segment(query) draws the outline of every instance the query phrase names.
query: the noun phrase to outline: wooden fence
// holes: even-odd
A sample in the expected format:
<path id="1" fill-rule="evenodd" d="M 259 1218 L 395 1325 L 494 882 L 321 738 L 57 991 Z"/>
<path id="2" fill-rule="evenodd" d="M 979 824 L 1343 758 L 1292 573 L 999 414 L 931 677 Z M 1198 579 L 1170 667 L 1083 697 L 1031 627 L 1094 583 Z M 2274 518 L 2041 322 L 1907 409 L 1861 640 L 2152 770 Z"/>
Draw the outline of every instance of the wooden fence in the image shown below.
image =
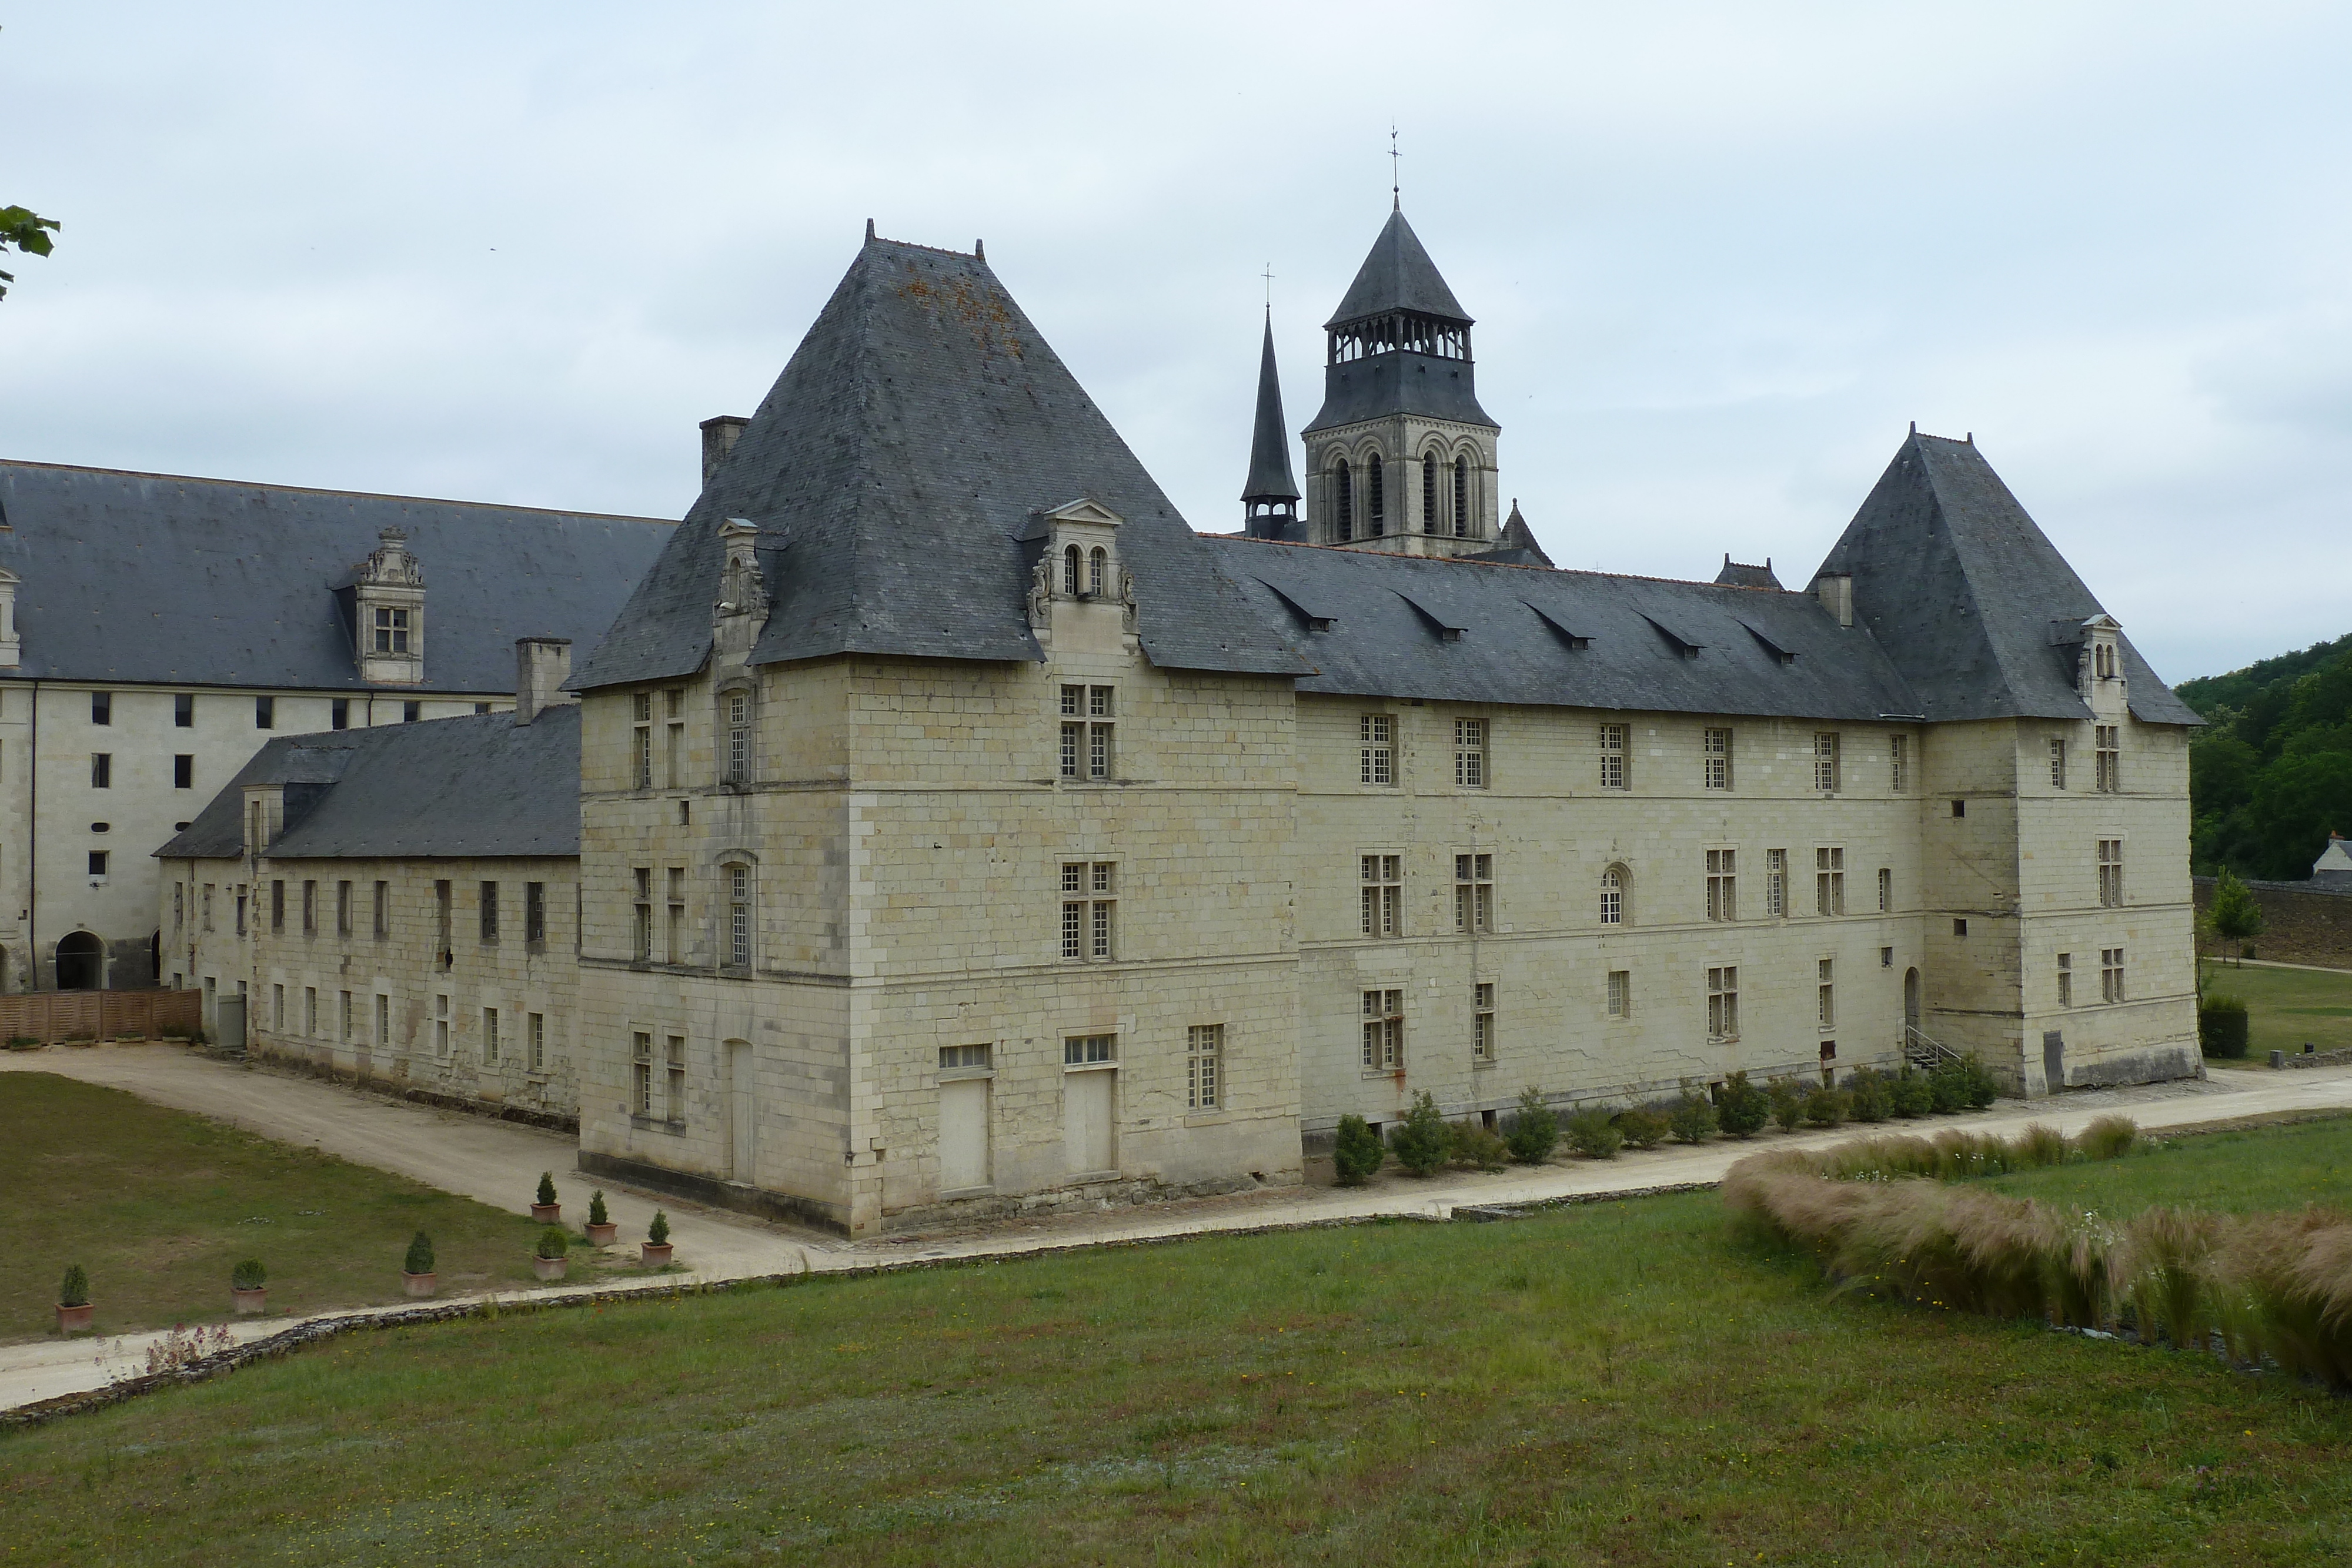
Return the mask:
<path id="1" fill-rule="evenodd" d="M 194 1033 L 202 1025 L 203 992 L 193 989 L 144 989 L 118 991 L 89 990 L 29 993 L 0 997 L 0 1040 L 33 1039 L 46 1043 L 73 1039 L 159 1038 L 166 1026 Z"/>

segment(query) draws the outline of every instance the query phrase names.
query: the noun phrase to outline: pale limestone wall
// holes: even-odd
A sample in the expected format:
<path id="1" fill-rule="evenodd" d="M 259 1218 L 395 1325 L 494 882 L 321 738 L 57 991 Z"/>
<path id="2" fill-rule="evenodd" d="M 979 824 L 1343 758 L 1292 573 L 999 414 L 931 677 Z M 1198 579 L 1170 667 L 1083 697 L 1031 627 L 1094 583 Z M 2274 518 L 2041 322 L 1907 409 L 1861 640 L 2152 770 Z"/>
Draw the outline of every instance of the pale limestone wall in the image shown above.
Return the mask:
<path id="1" fill-rule="evenodd" d="M 567 1122 L 579 1109 L 574 1065 L 580 978 L 574 950 L 577 864 L 569 858 L 278 860 L 264 857 L 257 864 L 241 860 L 163 862 L 159 918 L 166 934 L 167 972 L 232 992 L 240 979 L 248 987 L 247 1048 L 255 1053 L 304 1062 L 339 1076 L 391 1083 L 485 1107 Z M 526 940 L 526 887 L 532 881 L 543 883 L 547 929 L 542 943 Z M 436 880 L 452 883 L 450 964 L 438 960 Z M 499 883 L 498 940 L 481 940 L 480 883 Z M 373 885 L 388 883 L 390 923 L 386 938 L 373 936 Z M 306 880 L 317 883 L 317 930 L 303 931 L 300 893 Z M 352 883 L 352 932 L 337 931 L 336 887 Z M 235 934 L 235 894 L 239 886 L 251 889 L 245 938 Z M 272 929 L 270 883 L 286 883 L 285 926 Z M 541 1063 L 530 1061 L 530 1019 L 542 1019 Z M 203 887 L 215 886 L 214 928 L 202 929 Z M 497 1055 L 490 1057 L 488 1009 L 499 1014 Z M 445 998 L 449 1029 L 446 1053 L 436 1029 Z M 388 1039 L 378 1035 L 377 998 L 387 1004 Z M 173 884 L 181 887 L 181 919 L 174 921 Z"/>
<path id="2" fill-rule="evenodd" d="M 1336 462 L 1344 456 L 1355 471 L 1357 496 L 1355 547 L 1416 555 L 1445 556 L 1487 549 L 1500 532 L 1497 434 L 1493 428 L 1401 413 L 1316 433 L 1307 452 L 1305 507 L 1313 539 L 1337 544 L 1337 494 L 1332 476 Z M 1448 460 L 1458 454 L 1470 458 L 1469 489 L 1474 528 L 1467 538 L 1429 533 L 1424 525 L 1421 457 L 1433 443 L 1443 449 Z M 1368 538 L 1363 531 L 1368 520 L 1362 469 L 1371 453 L 1380 452 L 1385 467 L 1385 533 Z M 1449 468 L 1441 478 L 1440 522 L 1451 529 L 1452 476 Z"/>

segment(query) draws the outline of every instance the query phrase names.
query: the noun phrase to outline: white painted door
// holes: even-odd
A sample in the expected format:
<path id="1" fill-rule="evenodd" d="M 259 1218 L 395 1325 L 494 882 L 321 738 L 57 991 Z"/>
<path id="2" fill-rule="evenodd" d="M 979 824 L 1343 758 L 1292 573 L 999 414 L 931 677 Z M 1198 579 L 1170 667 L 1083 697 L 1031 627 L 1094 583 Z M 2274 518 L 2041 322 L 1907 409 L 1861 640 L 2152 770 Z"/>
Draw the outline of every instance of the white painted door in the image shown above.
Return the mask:
<path id="1" fill-rule="evenodd" d="M 989 1156 L 989 1081 L 984 1078 L 950 1082 L 940 1085 L 940 1186 L 943 1192 L 986 1186 L 991 1182 Z"/>
<path id="2" fill-rule="evenodd" d="M 1065 1073 L 1066 1172 L 1072 1175 L 1111 1171 L 1116 1168 L 1113 1120 L 1116 1071 L 1106 1069 Z"/>
<path id="3" fill-rule="evenodd" d="M 741 1183 L 752 1183 L 756 1166 L 756 1097 L 752 1046 L 746 1042 L 730 1040 L 727 1046 L 729 1122 L 729 1165 L 730 1179 Z"/>

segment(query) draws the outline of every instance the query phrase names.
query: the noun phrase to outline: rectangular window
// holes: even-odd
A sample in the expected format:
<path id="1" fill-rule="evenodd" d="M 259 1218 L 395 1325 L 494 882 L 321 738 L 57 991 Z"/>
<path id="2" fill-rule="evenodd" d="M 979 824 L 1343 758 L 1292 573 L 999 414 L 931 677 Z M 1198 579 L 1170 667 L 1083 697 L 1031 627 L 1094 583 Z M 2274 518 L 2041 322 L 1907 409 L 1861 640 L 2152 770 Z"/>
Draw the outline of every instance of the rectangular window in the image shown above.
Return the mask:
<path id="1" fill-rule="evenodd" d="M 2118 839 L 2097 840 L 2098 890 L 2100 905 L 2106 907 L 2120 907 L 2124 902 L 2123 840 Z"/>
<path id="2" fill-rule="evenodd" d="M 1485 719 L 1465 718 L 1455 720 L 1455 783 L 1457 788 L 1482 789 L 1486 787 L 1486 750 L 1487 723 Z"/>
<path id="3" fill-rule="evenodd" d="M 181 789 L 193 789 L 194 757 L 188 754 L 176 754 L 173 758 L 173 788 Z"/>
<path id="4" fill-rule="evenodd" d="M 110 861 L 110 852 L 94 851 L 87 852 L 87 875 L 93 878 L 103 878 L 109 875 Z"/>
<path id="5" fill-rule="evenodd" d="M 482 1011 L 482 1059 L 485 1065 L 497 1066 L 500 1061 L 499 1015 L 496 1008 L 485 1008 Z"/>
<path id="6" fill-rule="evenodd" d="M 1061 929 L 1061 956 L 1065 958 L 1107 960 L 1114 956 L 1114 921 L 1116 885 L 1116 862 L 1065 862 L 1061 869 L 1062 912 Z"/>
<path id="7" fill-rule="evenodd" d="M 1705 851 L 1706 917 L 1711 921 L 1731 921 L 1737 918 L 1736 892 L 1736 850 L 1723 849 Z"/>
<path id="8" fill-rule="evenodd" d="M 1364 854 L 1360 856 L 1361 914 L 1361 935 L 1375 937 L 1393 937 L 1402 934 L 1402 856 L 1391 854 Z"/>
<path id="9" fill-rule="evenodd" d="M 2056 970 L 2058 1003 L 2062 1008 L 2074 1006 L 2073 981 L 2070 953 L 2059 953 L 2056 957 Z"/>
<path id="10" fill-rule="evenodd" d="M 263 695 L 255 698 L 255 728 L 264 730 L 274 729 L 275 712 L 273 696 Z"/>
<path id="11" fill-rule="evenodd" d="M 652 747 L 650 727 L 641 724 L 633 730 L 632 787 L 639 790 L 652 788 Z"/>
<path id="12" fill-rule="evenodd" d="M 543 1071 L 545 1064 L 545 1020 L 543 1013 L 532 1012 L 527 1014 L 527 1061 L 528 1070 L 534 1072 Z"/>
<path id="13" fill-rule="evenodd" d="M 1892 913 L 1892 876 L 1891 868 L 1881 867 L 1877 873 L 1877 908 L 1880 913 Z"/>
<path id="14" fill-rule="evenodd" d="M 285 1028 L 285 997 L 286 988 L 280 983 L 272 986 L 272 1008 L 271 1027 L 274 1031 L 283 1032 Z"/>
<path id="15" fill-rule="evenodd" d="M 285 927 L 286 907 L 286 883 L 282 880 L 273 880 L 270 883 L 270 930 L 274 933 L 281 933 Z"/>
<path id="16" fill-rule="evenodd" d="M 667 1038 L 666 1069 L 667 1072 L 667 1119 L 674 1124 L 685 1121 L 687 1068 L 685 1038 L 672 1035 Z"/>
<path id="17" fill-rule="evenodd" d="M 1737 967 L 1709 967 L 1706 971 L 1708 1035 L 1711 1040 L 1721 1041 L 1736 1039 L 1739 1033 Z"/>
<path id="18" fill-rule="evenodd" d="M 536 947 L 543 946 L 546 940 L 546 913 L 545 883 L 529 881 L 526 884 L 525 936 L 527 946 Z"/>
<path id="19" fill-rule="evenodd" d="M 1817 980 L 1817 1027 L 1824 1032 L 1835 1028 L 1835 1005 L 1832 960 L 1829 958 L 1818 959 Z"/>
<path id="20" fill-rule="evenodd" d="M 1899 795 L 1907 792 L 1909 779 L 1908 737 L 1897 734 L 1889 737 L 1890 791 Z"/>
<path id="21" fill-rule="evenodd" d="M 1814 786 L 1817 790 L 1832 793 L 1841 788 L 1841 735 L 1837 732 L 1817 732 L 1814 737 L 1813 757 L 1814 762 Z"/>
<path id="22" fill-rule="evenodd" d="M 1598 742 L 1600 758 L 1599 784 L 1602 789 L 1622 789 L 1628 788 L 1629 727 L 1622 724 L 1601 724 L 1599 727 Z"/>
<path id="23" fill-rule="evenodd" d="M 353 883 L 343 879 L 336 883 L 336 936 L 348 939 L 352 934 Z"/>
<path id="24" fill-rule="evenodd" d="M 301 914 L 302 932 L 306 938 L 317 935 L 317 883 L 313 880 L 304 880 L 301 890 Z"/>
<path id="25" fill-rule="evenodd" d="M 1061 685 L 1059 711 L 1068 720 L 1060 727 L 1060 773 L 1063 778 L 1108 781 L 1113 775 L 1116 688 L 1107 685 Z"/>
<path id="26" fill-rule="evenodd" d="M 634 1032 L 633 1037 L 633 1056 L 634 1085 L 633 1108 L 635 1114 L 649 1118 L 653 1115 L 654 1091 L 652 1051 L 652 1036 L 646 1032 Z"/>
<path id="27" fill-rule="evenodd" d="M 2095 726 L 2095 735 L 2096 789 L 2101 792 L 2120 792 L 2120 726 Z"/>
<path id="28" fill-rule="evenodd" d="M 319 1024 L 318 994 L 315 988 L 306 987 L 304 992 L 305 1035 L 316 1039 L 320 1034 Z"/>
<path id="29" fill-rule="evenodd" d="M 730 900 L 729 949 L 730 965 L 747 968 L 752 962 L 751 883 L 749 867 L 738 864 L 728 868 Z"/>
<path id="30" fill-rule="evenodd" d="M 1474 983 L 1474 1010 L 1471 1056 L 1475 1063 L 1495 1061 L 1496 1050 L 1495 993 L 1494 983 Z"/>
<path id="31" fill-rule="evenodd" d="M 1703 731 L 1703 788 L 1726 791 L 1732 788 L 1732 731 L 1728 728 L 1707 728 Z"/>
<path id="32" fill-rule="evenodd" d="M 727 698 L 727 782 L 739 784 L 748 782 L 751 774 L 751 740 L 749 695 L 740 692 L 730 694 Z"/>
<path id="33" fill-rule="evenodd" d="M 214 930 L 213 909 L 213 899 L 215 884 L 203 884 L 199 907 L 200 929 L 208 932 Z"/>
<path id="34" fill-rule="evenodd" d="M 173 722 L 176 728 L 194 728 L 194 694 L 181 693 L 173 695 Z"/>
<path id="35" fill-rule="evenodd" d="M 105 753 L 97 753 L 90 756 L 90 784 L 93 789 L 110 789 L 111 770 L 111 755 Z"/>
<path id="36" fill-rule="evenodd" d="M 338 731 L 348 729 L 350 723 L 350 699 L 338 697 L 331 700 L 331 728 Z"/>
<path id="37" fill-rule="evenodd" d="M 648 867 L 633 868 L 635 890 L 633 956 L 639 961 L 650 961 L 654 954 L 654 913 L 652 900 L 652 870 Z"/>
<path id="38" fill-rule="evenodd" d="M 1390 786 L 1395 783 L 1394 758 L 1394 720 L 1391 715 L 1360 715 L 1360 782 L 1365 785 Z"/>
<path id="39" fill-rule="evenodd" d="M 439 966 L 446 969 L 453 966 L 453 883 L 447 880 L 436 880 L 435 883 L 436 907 L 436 925 L 435 951 Z"/>
<path id="40" fill-rule="evenodd" d="M 402 705 L 402 723 L 418 722 L 421 717 L 421 702 L 416 700 L 404 700 Z"/>
<path id="41" fill-rule="evenodd" d="M 399 608 L 376 607 L 373 618 L 373 651 L 377 653 L 396 654 L 410 652 L 410 611 Z"/>
<path id="42" fill-rule="evenodd" d="M 1402 1070 L 1403 1063 L 1404 1029 L 1402 988 L 1364 990 L 1361 995 L 1363 1040 L 1362 1066 L 1366 1071 L 1387 1071 Z"/>
<path id="43" fill-rule="evenodd" d="M 1842 847 L 1823 847 L 1816 851 L 1816 893 L 1817 915 L 1826 916 L 1843 915 L 1843 851 Z"/>
<path id="44" fill-rule="evenodd" d="M 95 691 L 90 694 L 91 713 L 90 719 L 94 726 L 110 726 L 111 704 L 111 693 L 103 691 Z"/>
<path id="45" fill-rule="evenodd" d="M 372 905 L 372 936 L 376 940 L 386 940 L 390 934 L 389 882 L 380 880 L 373 882 Z"/>
<path id="46" fill-rule="evenodd" d="M 1189 1025 L 1187 1043 L 1187 1089 L 1188 1109 L 1193 1111 L 1216 1110 L 1222 1103 L 1222 1059 L 1224 1036 L 1223 1024 Z"/>
<path id="47" fill-rule="evenodd" d="M 2124 948 L 2117 947 L 2101 950 L 2101 966 L 2102 998 L 2105 1002 L 2115 1003 L 2126 1000 Z"/>
<path id="48" fill-rule="evenodd" d="M 451 1054 L 451 998 L 445 994 L 436 994 L 435 998 L 434 1040 L 436 1057 L 446 1061 Z"/>
<path id="49" fill-rule="evenodd" d="M 1785 918 L 1788 915 L 1788 857 L 1786 849 L 1774 849 L 1766 851 L 1767 890 L 1767 915 L 1772 918 Z"/>
<path id="50" fill-rule="evenodd" d="M 1482 933 L 1493 929 L 1493 857 L 1489 853 L 1456 854 L 1456 904 L 1457 932 Z"/>
<path id="51" fill-rule="evenodd" d="M 173 921 L 175 932 L 184 927 L 184 884 L 174 882 L 173 885 Z"/>
<path id="52" fill-rule="evenodd" d="M 2053 789 L 2063 790 L 2067 788 L 2067 740 L 2053 737 L 2048 742 L 2050 782 Z"/>
<path id="53" fill-rule="evenodd" d="M 348 990 L 339 991 L 339 1030 L 337 1038 L 343 1042 L 350 1042 L 352 1038 L 354 1020 L 353 994 Z"/>
<path id="54" fill-rule="evenodd" d="M 478 912 L 479 941 L 483 946 L 495 945 L 499 941 L 499 883 L 486 879 L 479 883 L 478 892 L 479 907 Z"/>
<path id="55" fill-rule="evenodd" d="M 236 894 L 235 930 L 236 936 L 241 938 L 247 934 L 248 895 L 244 884 L 238 884 Z"/>
<path id="56" fill-rule="evenodd" d="M 1062 778 L 1075 779 L 1081 777 L 1085 727 L 1076 723 L 1065 723 L 1060 727 L 1060 741 L 1059 771 Z"/>
<path id="57" fill-rule="evenodd" d="M 1632 1009 L 1630 970 L 1612 970 L 1607 973 L 1606 987 L 1607 1016 L 1620 1019 L 1631 1017 Z"/>
<path id="58" fill-rule="evenodd" d="M 1065 1043 L 1065 1066 L 1096 1065 L 1116 1061 L 1116 1035 L 1103 1034 L 1066 1038 Z"/>
<path id="59" fill-rule="evenodd" d="M 686 922 L 685 870 L 679 866 L 667 869 L 667 920 L 664 950 L 665 960 L 675 965 L 686 962 L 685 925 Z"/>
<path id="60" fill-rule="evenodd" d="M 388 1050 L 390 1044 L 391 1015 L 391 999 L 387 995 L 378 994 L 373 997 L 374 1037 L 376 1047 Z"/>
<path id="61" fill-rule="evenodd" d="M 950 1071 L 971 1069 L 985 1070 L 990 1067 L 991 1045 L 983 1044 L 940 1047 L 940 1066 L 942 1071 Z"/>

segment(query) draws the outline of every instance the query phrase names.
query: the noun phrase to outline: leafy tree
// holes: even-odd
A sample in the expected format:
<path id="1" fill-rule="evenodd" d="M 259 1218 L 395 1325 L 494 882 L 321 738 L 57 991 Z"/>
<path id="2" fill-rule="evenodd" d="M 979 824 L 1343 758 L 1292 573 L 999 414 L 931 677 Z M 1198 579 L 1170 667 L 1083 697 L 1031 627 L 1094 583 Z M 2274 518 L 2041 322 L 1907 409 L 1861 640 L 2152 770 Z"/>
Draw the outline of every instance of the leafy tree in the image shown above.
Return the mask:
<path id="1" fill-rule="evenodd" d="M 58 221 L 41 217 L 23 206 L 11 205 L 0 208 L 0 253 L 12 246 L 24 254 L 43 256 L 50 255 L 54 247 L 48 233 L 59 230 L 61 225 Z M 14 281 L 14 273 L 0 270 L 0 297 L 5 297 L 7 284 Z"/>
<path id="2" fill-rule="evenodd" d="M 2263 915 L 2252 893 L 2226 865 L 2220 870 L 2206 917 L 2213 933 L 2226 944 L 2239 945 L 2263 930 Z"/>

